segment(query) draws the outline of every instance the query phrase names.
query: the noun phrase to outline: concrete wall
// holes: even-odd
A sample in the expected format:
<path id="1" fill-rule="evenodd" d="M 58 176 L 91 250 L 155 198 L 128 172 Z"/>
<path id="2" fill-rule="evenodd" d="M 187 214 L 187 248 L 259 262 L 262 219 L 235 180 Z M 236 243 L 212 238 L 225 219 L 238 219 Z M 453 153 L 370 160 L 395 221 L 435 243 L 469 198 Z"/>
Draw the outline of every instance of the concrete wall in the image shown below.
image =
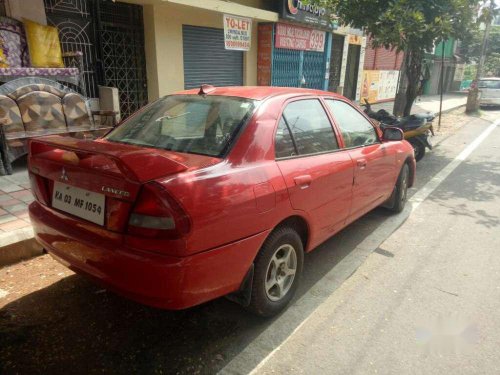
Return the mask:
<path id="1" fill-rule="evenodd" d="M 182 24 L 223 29 L 223 13 L 187 6 L 167 3 L 156 5 L 144 5 L 145 46 L 148 83 L 148 95 L 150 101 L 162 96 L 184 89 L 183 45 L 182 32 Z M 257 85 L 257 21 L 253 19 L 252 30 L 252 46 L 250 51 L 244 53 L 244 85 Z M 251 1 L 252 5 L 258 5 L 259 1 Z M 249 3 L 240 1 L 246 5 Z"/>

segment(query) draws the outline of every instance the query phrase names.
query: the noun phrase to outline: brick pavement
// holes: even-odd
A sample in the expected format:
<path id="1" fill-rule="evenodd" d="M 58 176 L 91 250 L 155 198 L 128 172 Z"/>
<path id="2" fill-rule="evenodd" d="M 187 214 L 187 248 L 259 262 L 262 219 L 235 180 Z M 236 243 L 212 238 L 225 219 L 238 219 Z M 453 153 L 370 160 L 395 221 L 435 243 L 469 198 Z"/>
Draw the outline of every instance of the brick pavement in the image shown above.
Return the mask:
<path id="1" fill-rule="evenodd" d="M 34 199 L 30 189 L 28 176 L 26 172 L 26 162 L 23 159 L 14 165 L 14 173 L 9 176 L 4 176 L 0 177 L 0 234 L 22 228 L 29 227 L 30 223 L 28 215 L 28 205 Z"/>

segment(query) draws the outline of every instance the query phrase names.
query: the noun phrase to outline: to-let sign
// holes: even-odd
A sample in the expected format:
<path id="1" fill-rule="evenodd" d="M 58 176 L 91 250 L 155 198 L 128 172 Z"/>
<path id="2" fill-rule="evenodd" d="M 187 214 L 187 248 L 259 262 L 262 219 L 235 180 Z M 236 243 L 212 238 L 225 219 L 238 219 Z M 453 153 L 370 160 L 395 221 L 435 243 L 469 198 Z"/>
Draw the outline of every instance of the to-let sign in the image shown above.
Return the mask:
<path id="1" fill-rule="evenodd" d="M 322 31 L 305 28 L 288 24 L 278 23 L 276 26 L 275 48 L 281 48 L 299 50 L 323 52 L 325 46 L 326 32 Z"/>
<path id="2" fill-rule="evenodd" d="M 252 20 L 249 18 L 240 17 L 224 14 L 224 31 L 225 49 L 229 50 L 233 50 L 248 51 L 251 46 L 252 24 Z"/>

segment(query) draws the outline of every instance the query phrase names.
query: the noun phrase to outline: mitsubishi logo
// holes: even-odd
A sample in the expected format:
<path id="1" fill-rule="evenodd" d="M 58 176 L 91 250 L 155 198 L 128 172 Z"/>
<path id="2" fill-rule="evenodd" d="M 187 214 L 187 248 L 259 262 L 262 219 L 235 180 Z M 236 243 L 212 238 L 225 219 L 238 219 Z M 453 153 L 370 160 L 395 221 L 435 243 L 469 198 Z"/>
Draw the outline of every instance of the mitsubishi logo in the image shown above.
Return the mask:
<path id="1" fill-rule="evenodd" d="M 64 167 L 62 169 L 61 177 L 60 175 L 60 180 L 64 181 L 68 181 L 69 179 Z"/>

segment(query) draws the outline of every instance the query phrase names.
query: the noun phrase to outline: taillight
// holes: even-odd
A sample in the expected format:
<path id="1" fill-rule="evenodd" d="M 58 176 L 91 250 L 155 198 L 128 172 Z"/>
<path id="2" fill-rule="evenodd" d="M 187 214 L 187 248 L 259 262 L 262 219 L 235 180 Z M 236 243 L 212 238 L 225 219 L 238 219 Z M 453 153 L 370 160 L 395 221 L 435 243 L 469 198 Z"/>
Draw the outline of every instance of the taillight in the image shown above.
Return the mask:
<path id="1" fill-rule="evenodd" d="M 167 191 L 158 184 L 153 182 L 143 186 L 130 216 L 128 226 L 128 233 L 132 235 L 151 238 L 158 238 L 177 239 L 188 233 L 190 229 L 190 221 L 188 216 L 179 204 L 169 195 Z"/>
<path id="2" fill-rule="evenodd" d="M 29 174 L 30 179 L 30 183 L 32 192 L 37 200 L 44 205 L 48 206 L 50 201 L 48 192 L 47 181 L 42 177 L 31 172 Z"/>

